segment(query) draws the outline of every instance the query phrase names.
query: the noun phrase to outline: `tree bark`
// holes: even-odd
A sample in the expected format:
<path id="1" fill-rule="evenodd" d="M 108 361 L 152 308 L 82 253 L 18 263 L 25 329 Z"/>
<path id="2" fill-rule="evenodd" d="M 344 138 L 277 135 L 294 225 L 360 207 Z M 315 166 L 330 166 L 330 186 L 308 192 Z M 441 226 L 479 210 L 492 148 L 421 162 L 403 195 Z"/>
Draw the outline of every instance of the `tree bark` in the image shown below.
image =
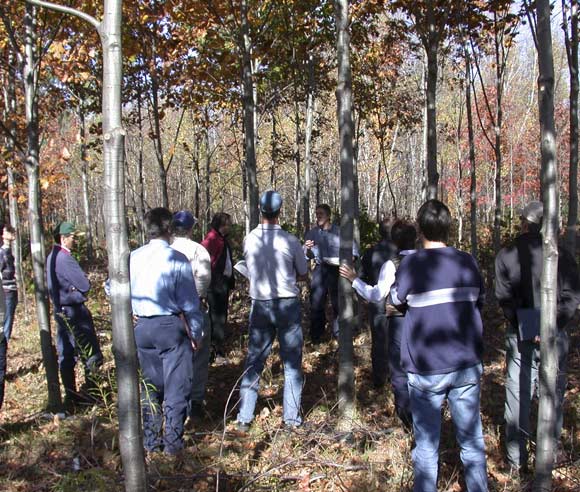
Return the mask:
<path id="1" fill-rule="evenodd" d="M 39 141 L 37 85 L 39 66 L 37 47 L 37 14 L 35 6 L 27 4 L 25 11 L 25 57 L 24 80 L 27 132 L 27 154 L 25 163 L 28 180 L 28 215 L 31 252 L 33 267 L 34 288 L 43 363 L 45 368 L 48 391 L 48 408 L 53 411 L 61 408 L 62 403 L 59 384 L 57 359 L 52 339 L 49 313 L 48 294 L 44 271 L 45 263 L 45 257 L 39 179 Z"/>
<path id="2" fill-rule="evenodd" d="M 244 120 L 245 156 L 245 169 L 247 188 L 247 209 L 250 230 L 254 228 L 258 225 L 259 220 L 258 197 L 259 193 L 257 179 L 257 175 L 255 145 L 255 106 L 253 88 L 254 90 L 251 57 L 251 42 L 249 30 L 248 11 L 248 4 L 247 0 L 241 0 L 240 6 L 241 10 L 241 31 L 240 48 L 242 56 L 242 74 L 243 96 Z"/>
<path id="3" fill-rule="evenodd" d="M 84 100 L 81 99 L 78 110 L 80 131 L 81 161 L 81 174 L 84 216 L 86 232 L 87 256 L 90 261 L 93 256 L 92 218 L 89 202 L 88 165 L 86 138 L 86 130 L 84 108 Z"/>
<path id="4" fill-rule="evenodd" d="M 552 473 L 556 448 L 555 436 L 556 422 L 556 387 L 558 364 L 556 345 L 557 326 L 556 321 L 557 312 L 558 224 L 558 197 L 556 139 L 554 116 L 554 74 L 549 0 L 538 0 L 536 4 L 537 28 L 537 43 L 539 70 L 538 83 L 540 128 L 541 134 L 541 182 L 543 194 L 544 214 L 542 230 L 543 242 L 543 266 L 541 282 L 541 313 L 540 352 L 541 362 L 539 378 L 540 384 L 540 397 L 538 417 L 535 478 L 533 488 L 535 492 L 552 490 Z"/>
<path id="5" fill-rule="evenodd" d="M 496 164 L 495 189 L 495 201 L 494 224 L 493 238 L 494 250 L 497 254 L 501 245 L 502 194 L 502 188 L 501 184 L 502 172 L 502 161 L 501 134 L 503 119 L 503 112 L 502 103 L 504 71 L 505 67 L 506 59 L 500 49 L 503 51 L 503 27 L 498 26 L 497 15 L 494 11 L 494 37 L 496 78 L 495 82 L 496 88 L 496 110 L 494 134 L 495 134 L 495 142 L 494 149 Z"/>
<path id="6" fill-rule="evenodd" d="M 308 61 L 308 84 L 307 107 L 306 118 L 305 141 L 304 176 L 304 188 L 302 196 L 303 224 L 305 232 L 310 228 L 310 205 L 311 183 L 311 165 L 312 143 L 312 135 L 315 106 L 315 93 L 314 60 L 311 54 Z"/>
<path id="7" fill-rule="evenodd" d="M 436 107 L 437 85 L 439 36 L 435 29 L 430 29 L 430 31 L 425 37 L 424 48 L 426 52 L 427 62 L 426 101 L 426 118 L 427 146 L 426 150 L 427 172 L 427 199 L 437 199 L 438 191 L 439 174 L 437 167 L 437 128 Z M 427 22 L 429 26 L 435 26 L 433 6 L 428 2 L 427 13 Z"/>
<path id="8" fill-rule="evenodd" d="M 471 76 L 471 61 L 468 49 L 464 47 L 466 70 L 466 79 L 465 83 L 466 99 L 466 109 L 468 129 L 469 154 L 470 168 L 470 222 L 471 244 L 471 253 L 474 258 L 477 258 L 478 251 L 477 228 L 477 181 L 475 155 L 475 145 L 472 110 L 471 95 L 471 91 L 473 84 Z"/>
<path id="9" fill-rule="evenodd" d="M 335 0 L 335 9 L 337 36 L 338 82 L 337 88 L 338 124 L 340 145 L 341 201 L 340 263 L 352 266 L 352 253 L 355 205 L 355 195 L 353 169 L 354 159 L 353 143 L 354 129 L 352 110 L 352 88 L 350 58 L 349 0 Z M 354 396 L 354 354 L 353 343 L 354 309 L 351 285 L 345 278 L 340 277 L 339 284 L 339 350 L 338 403 L 344 425 L 350 429 L 355 409 Z"/>
<path id="10" fill-rule="evenodd" d="M 576 239 L 578 228 L 578 151 L 579 147 L 578 110 L 579 79 L 578 68 L 578 0 L 571 0 L 570 13 L 570 35 L 568 32 L 565 0 L 562 0 L 562 8 L 564 19 L 563 27 L 565 32 L 566 49 L 568 57 L 568 62 L 570 77 L 570 93 L 569 97 L 570 101 L 569 118 L 570 123 L 569 160 L 569 209 L 567 221 L 566 242 L 567 246 L 571 253 L 575 255 L 576 251 Z"/>

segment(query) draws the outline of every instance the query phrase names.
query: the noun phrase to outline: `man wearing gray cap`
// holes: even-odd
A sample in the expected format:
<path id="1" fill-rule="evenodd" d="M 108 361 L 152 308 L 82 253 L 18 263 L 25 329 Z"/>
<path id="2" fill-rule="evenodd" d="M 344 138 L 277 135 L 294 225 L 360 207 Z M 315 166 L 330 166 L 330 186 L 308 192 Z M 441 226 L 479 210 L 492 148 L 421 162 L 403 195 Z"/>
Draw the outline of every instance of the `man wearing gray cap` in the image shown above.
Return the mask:
<path id="1" fill-rule="evenodd" d="M 280 345 L 280 354 L 284 367 L 283 420 L 288 427 L 301 426 L 302 421 L 300 409 L 303 380 L 302 363 L 303 334 L 301 324 L 301 310 L 297 280 L 305 279 L 307 271 L 307 264 L 299 239 L 281 229 L 279 222 L 279 217 L 282 201 L 280 194 L 274 191 L 266 191 L 260 198 L 261 223 L 244 238 L 244 255 L 247 266 L 252 304 L 249 322 L 249 345 L 240 391 L 240 408 L 237 418 L 238 430 L 247 431 L 253 418 L 258 395 L 259 379 L 276 335 Z"/>
<path id="2" fill-rule="evenodd" d="M 537 383 L 540 361 L 539 331 L 540 317 L 540 295 L 543 258 L 541 228 L 543 209 L 542 202 L 532 201 L 523 210 L 521 216 L 521 232 L 511 245 L 500 250 L 495 261 L 495 294 L 508 322 L 506 333 L 506 394 L 505 411 L 507 460 L 513 471 L 526 471 L 528 458 L 527 443 L 530 432 L 530 412 L 531 402 Z M 562 404 L 566 387 L 566 377 L 568 346 L 568 338 L 565 328 L 574 316 L 580 302 L 580 284 L 577 265 L 572 255 L 563 248 L 559 248 L 558 268 L 557 323 L 558 376 L 557 385 L 556 414 L 557 423 L 555 440 L 559 440 L 562 424 Z"/>

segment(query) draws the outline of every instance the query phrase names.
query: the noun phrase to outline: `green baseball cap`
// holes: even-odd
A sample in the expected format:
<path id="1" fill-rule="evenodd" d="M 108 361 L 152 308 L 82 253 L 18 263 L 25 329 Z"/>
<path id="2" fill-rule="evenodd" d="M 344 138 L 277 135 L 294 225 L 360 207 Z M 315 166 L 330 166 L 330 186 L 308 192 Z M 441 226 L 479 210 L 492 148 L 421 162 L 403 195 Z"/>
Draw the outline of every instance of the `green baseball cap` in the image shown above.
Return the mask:
<path id="1" fill-rule="evenodd" d="M 65 236 L 76 234 L 78 234 L 75 225 L 70 222 L 64 221 L 57 225 L 57 226 L 54 231 L 55 234 L 57 234 Z"/>

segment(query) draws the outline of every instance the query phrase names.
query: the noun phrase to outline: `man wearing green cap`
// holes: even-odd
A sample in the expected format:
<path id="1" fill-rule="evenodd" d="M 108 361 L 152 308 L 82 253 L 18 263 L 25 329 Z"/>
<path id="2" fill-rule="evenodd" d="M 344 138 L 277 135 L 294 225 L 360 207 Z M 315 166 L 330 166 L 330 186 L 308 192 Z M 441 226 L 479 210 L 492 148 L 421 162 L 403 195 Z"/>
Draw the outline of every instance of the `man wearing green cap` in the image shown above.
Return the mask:
<path id="1" fill-rule="evenodd" d="M 71 222 L 61 222 L 54 230 L 54 237 L 55 243 L 47 259 L 46 268 L 48 287 L 54 310 L 54 314 L 57 324 L 57 346 L 59 366 L 62 383 L 65 389 L 65 406 L 70 407 L 80 400 L 79 395 L 76 390 L 75 377 L 75 365 L 79 355 L 85 367 L 85 377 L 87 389 L 93 385 L 92 377 L 95 371 L 102 363 L 103 357 L 96 334 L 91 314 L 85 305 L 90 286 L 89 280 L 71 253 L 75 243 L 76 228 Z"/>

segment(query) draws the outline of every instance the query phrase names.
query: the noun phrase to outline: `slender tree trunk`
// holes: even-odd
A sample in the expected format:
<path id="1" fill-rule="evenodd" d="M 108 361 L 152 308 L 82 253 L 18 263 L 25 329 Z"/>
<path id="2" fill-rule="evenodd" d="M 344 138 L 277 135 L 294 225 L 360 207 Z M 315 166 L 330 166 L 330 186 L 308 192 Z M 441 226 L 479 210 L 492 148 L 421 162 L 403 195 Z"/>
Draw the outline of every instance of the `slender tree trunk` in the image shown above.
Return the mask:
<path id="1" fill-rule="evenodd" d="M 579 147 L 578 110 L 579 79 L 578 68 L 578 0 L 571 0 L 570 19 L 571 28 L 568 36 L 565 0 L 562 0 L 562 7 L 564 18 L 563 26 L 566 36 L 566 43 L 568 58 L 568 62 L 570 77 L 570 108 L 569 112 L 570 128 L 570 140 L 569 145 L 570 149 L 569 180 L 569 211 L 567 221 L 566 241 L 568 249 L 575 255 L 576 253 L 576 239 L 578 228 L 578 151 Z"/>
<path id="2" fill-rule="evenodd" d="M 350 59 L 350 45 L 349 18 L 348 14 L 349 4 L 348 0 L 335 0 L 335 9 L 337 32 L 338 81 L 337 91 L 338 121 L 340 144 L 341 190 L 341 212 L 340 263 L 352 266 L 353 227 L 355 206 L 354 201 L 355 196 L 353 170 L 354 159 L 353 144 L 354 128 L 352 112 L 352 93 Z M 346 426 L 350 429 L 355 409 L 354 394 L 354 355 L 353 342 L 354 310 L 352 291 L 350 283 L 340 276 L 339 285 L 339 367 L 338 386 L 339 408 Z"/>
<path id="3" fill-rule="evenodd" d="M 248 4 L 247 0 L 241 0 L 240 6 L 241 10 L 241 35 L 240 46 L 242 57 L 242 74 L 243 96 L 244 120 L 245 156 L 245 171 L 247 188 L 247 200 L 249 227 L 251 229 L 255 228 L 258 224 L 259 220 L 258 199 L 259 192 L 258 188 L 255 147 L 255 106 L 253 90 L 254 89 L 251 59 L 251 43 L 249 31 L 248 10 Z"/>
<path id="4" fill-rule="evenodd" d="M 138 159 L 138 170 L 139 192 L 139 227 L 141 239 L 141 244 L 145 243 L 144 219 L 146 212 L 144 168 L 143 163 L 143 157 L 144 159 L 143 151 L 144 144 L 143 129 L 142 110 L 141 95 L 137 97 L 138 112 L 139 144 Z"/>
<path id="5" fill-rule="evenodd" d="M 169 201 L 167 181 L 167 170 L 165 166 L 162 142 L 160 117 L 159 96 L 159 86 L 155 62 L 157 54 L 155 37 L 152 37 L 152 54 L 150 62 L 150 68 L 149 73 L 151 81 L 152 111 L 154 136 L 153 140 L 158 167 L 162 199 L 162 206 L 169 209 Z"/>
<path id="6" fill-rule="evenodd" d="M 45 368 L 48 390 L 48 408 L 52 410 L 60 409 L 62 403 L 58 375 L 58 368 L 55 350 L 52 341 L 49 313 L 48 294 L 44 271 L 45 263 L 45 257 L 39 179 L 39 140 L 37 88 L 37 81 L 39 68 L 38 64 L 37 41 L 37 8 L 27 3 L 25 15 L 25 60 L 24 75 L 27 133 L 27 154 L 25 163 L 28 180 L 28 215 L 35 297 L 42 355 Z"/>
<path id="7" fill-rule="evenodd" d="M 466 105 L 468 132 L 470 170 L 470 222 L 471 244 L 471 254 L 477 259 L 478 250 L 477 229 L 477 181 L 475 155 L 475 145 L 471 96 L 472 83 L 471 70 L 471 61 L 468 49 L 464 46 L 464 51 L 466 67 L 466 78 L 465 82 L 466 100 Z"/>
<path id="8" fill-rule="evenodd" d="M 295 165 L 295 221 L 297 230 L 301 230 L 301 198 L 302 194 L 301 169 L 300 138 L 301 140 L 301 125 L 300 110 L 297 93 L 295 89 L 294 95 L 295 101 L 294 100 L 295 120 L 295 139 L 294 143 Z"/>
<path id="9" fill-rule="evenodd" d="M 211 203 L 210 199 L 211 193 L 210 194 L 211 160 L 211 141 L 209 131 L 209 122 L 206 118 L 205 138 L 206 150 L 205 173 L 205 196 L 206 200 L 205 209 L 205 229 L 204 233 L 209 230 L 209 225 L 211 221 L 211 208 L 210 210 Z"/>
<path id="10" fill-rule="evenodd" d="M 427 40 L 425 47 L 427 58 L 426 102 L 427 106 L 427 123 L 426 127 L 427 135 L 427 199 L 437 198 L 439 177 L 437 166 L 437 129 L 436 106 L 438 65 L 438 54 L 439 38 L 437 32 L 430 32 L 425 39 Z M 427 10 L 427 20 L 430 26 L 435 25 L 433 8 L 430 5 Z"/>
<path id="11" fill-rule="evenodd" d="M 302 205 L 304 228 L 305 231 L 310 228 L 310 205 L 311 183 L 311 165 L 312 143 L 312 137 L 313 123 L 315 108 L 315 94 L 314 60 L 311 54 L 308 61 L 308 85 L 307 106 L 306 119 L 305 142 L 304 177 L 304 188 L 302 196 Z"/>
<path id="12" fill-rule="evenodd" d="M 495 187 L 495 205 L 493 238 L 494 250 L 497 254 L 501 245 L 502 194 L 502 188 L 501 184 L 502 172 L 502 159 L 501 136 L 503 117 L 502 101 L 503 89 L 503 72 L 505 65 L 505 60 L 500 52 L 503 42 L 500 42 L 498 29 L 502 29 L 503 36 L 503 29 L 497 25 L 497 14 L 494 12 L 494 41 L 495 45 L 496 91 L 496 105 L 495 128 L 494 127 L 495 139 L 494 149 L 496 164 Z"/>
<path id="13" fill-rule="evenodd" d="M 537 43 L 539 70 L 538 83 L 540 128 L 541 134 L 541 182 L 543 194 L 544 214 L 542 230 L 543 242 L 543 266 L 541 282 L 541 337 L 540 351 L 541 362 L 539 378 L 540 384 L 540 397 L 538 417 L 535 478 L 533 488 L 535 492 L 552 490 L 552 473 L 556 448 L 555 436 L 556 422 L 556 387 L 558 367 L 558 359 L 556 346 L 557 324 L 557 313 L 558 223 L 558 199 L 556 145 L 556 136 L 554 118 L 554 74 L 549 0 L 537 0 L 536 5 L 537 27 Z"/>
<path id="14" fill-rule="evenodd" d="M 93 256 L 92 218 L 89 202 L 88 163 L 86 139 L 86 130 L 84 108 L 84 101 L 81 100 L 78 110 L 80 131 L 81 149 L 81 176 L 82 184 L 83 206 L 86 232 L 87 256 L 90 261 Z"/>

